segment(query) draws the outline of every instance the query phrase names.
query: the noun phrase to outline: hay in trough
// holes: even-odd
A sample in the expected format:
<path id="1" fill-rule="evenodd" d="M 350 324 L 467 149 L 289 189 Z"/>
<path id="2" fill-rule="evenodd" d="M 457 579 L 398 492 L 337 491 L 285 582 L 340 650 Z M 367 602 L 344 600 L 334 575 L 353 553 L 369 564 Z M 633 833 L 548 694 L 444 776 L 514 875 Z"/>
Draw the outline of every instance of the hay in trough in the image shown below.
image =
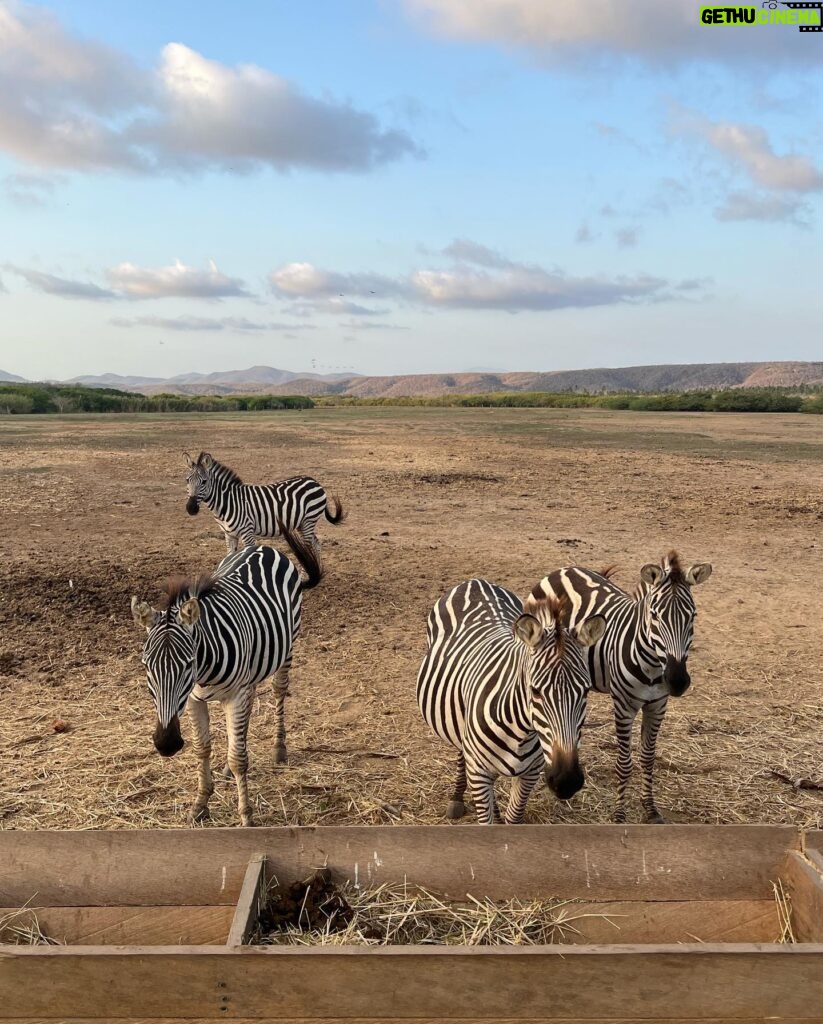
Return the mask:
<path id="1" fill-rule="evenodd" d="M 253 944 L 280 945 L 461 945 L 472 946 L 507 945 L 541 945 L 566 942 L 577 930 L 573 923 L 583 917 L 600 916 L 585 912 L 575 913 L 575 900 L 549 898 L 532 900 L 510 899 L 495 901 L 468 896 L 467 901 L 454 901 L 424 887 L 405 884 L 386 884 L 370 889 L 360 889 L 348 884 L 338 889 L 325 869 L 305 880 L 282 888 L 276 880 L 270 885 Z"/>
<path id="2" fill-rule="evenodd" d="M 0 944 L 21 945 L 61 945 L 59 941 L 45 934 L 42 930 L 34 910 L 24 907 L 0 917 Z"/>

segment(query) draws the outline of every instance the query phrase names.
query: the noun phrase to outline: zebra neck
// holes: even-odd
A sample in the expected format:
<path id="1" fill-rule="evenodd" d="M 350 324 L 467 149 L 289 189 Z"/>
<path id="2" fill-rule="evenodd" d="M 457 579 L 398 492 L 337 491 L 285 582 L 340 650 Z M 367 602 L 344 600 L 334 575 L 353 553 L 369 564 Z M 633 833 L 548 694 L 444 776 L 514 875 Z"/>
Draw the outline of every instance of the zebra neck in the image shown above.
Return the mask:
<path id="1" fill-rule="evenodd" d="M 218 477 L 212 479 L 210 491 L 206 503 L 213 513 L 219 517 L 227 513 L 235 502 L 231 501 L 233 496 L 238 496 L 243 485 L 231 480 L 222 479 Z"/>
<path id="2" fill-rule="evenodd" d="M 636 618 L 632 651 L 633 659 L 636 667 L 640 674 L 650 680 L 656 680 L 661 676 L 666 665 L 661 659 L 653 642 L 648 623 L 647 611 L 648 593 L 636 602 L 635 614 Z"/>
<path id="3" fill-rule="evenodd" d="M 528 684 L 525 671 L 525 666 L 522 666 L 514 682 L 502 691 L 498 711 L 500 718 L 504 721 L 514 737 L 522 741 L 534 731 L 529 710 L 527 690 Z"/>

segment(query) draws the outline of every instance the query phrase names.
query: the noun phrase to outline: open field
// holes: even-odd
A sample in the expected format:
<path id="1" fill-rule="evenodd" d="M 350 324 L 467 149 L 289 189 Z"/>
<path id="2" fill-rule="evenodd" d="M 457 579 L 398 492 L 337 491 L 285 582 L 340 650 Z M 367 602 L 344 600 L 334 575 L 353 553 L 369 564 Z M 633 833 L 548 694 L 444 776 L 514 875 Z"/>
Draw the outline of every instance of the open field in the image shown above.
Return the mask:
<path id="1" fill-rule="evenodd" d="M 648 414 L 523 409 L 499 410 L 377 408 L 236 415 L 0 419 L 0 555 L 0 828 L 146 827 L 180 825 L 197 786 L 189 748 L 172 760 L 161 759 L 152 747 L 153 711 L 139 660 L 142 636 L 131 621 L 129 595 L 157 598 L 168 574 L 212 569 L 225 552 L 219 531 L 205 507 L 196 519 L 185 515 L 184 451 L 207 449 L 254 482 L 306 471 L 340 494 L 350 516 L 341 527 L 321 524 L 327 579 L 307 597 L 287 710 L 290 763 L 279 769 L 272 764 L 274 717 L 270 689 L 261 686 L 250 732 L 250 788 L 259 824 L 417 823 L 442 821 L 452 782 L 453 752 L 429 734 L 415 705 L 414 686 L 430 606 L 446 588 L 480 574 L 524 594 L 545 572 L 564 564 L 621 565 L 618 582 L 630 588 L 642 564 L 677 546 L 685 563 L 712 561 L 715 573 L 695 594 L 699 610 L 689 693 L 671 703 L 658 748 L 658 805 L 671 821 L 823 825 L 823 791 L 795 787 L 779 778 L 823 780 L 823 601 L 820 596 L 823 507 L 823 418 L 794 415 Z M 530 821 L 605 822 L 611 820 L 614 746 L 609 700 L 593 695 L 582 750 L 588 785 L 569 805 L 558 805 L 541 783 L 526 811 Z M 219 779 L 211 807 L 215 824 L 237 824 L 234 784 Z M 223 757 L 222 714 L 213 706 L 218 765 Z M 630 820 L 639 820 L 639 777 L 632 786 Z M 68 723 L 68 732 L 54 732 L 56 718 Z"/>

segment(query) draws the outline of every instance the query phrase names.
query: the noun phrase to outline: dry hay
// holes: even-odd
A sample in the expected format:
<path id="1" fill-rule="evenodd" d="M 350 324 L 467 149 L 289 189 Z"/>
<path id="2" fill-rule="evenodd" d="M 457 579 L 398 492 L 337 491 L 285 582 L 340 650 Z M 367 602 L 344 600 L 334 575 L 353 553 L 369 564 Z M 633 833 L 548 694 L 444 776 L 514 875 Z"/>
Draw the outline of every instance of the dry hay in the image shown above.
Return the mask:
<path id="1" fill-rule="evenodd" d="M 367 890 L 348 884 L 338 889 L 332 882 L 330 873 L 322 869 L 305 881 L 282 888 L 275 878 L 268 887 L 253 944 L 274 945 L 448 945 L 452 946 L 541 945 L 567 942 L 577 931 L 573 923 L 585 917 L 610 917 L 586 912 L 575 913 L 576 900 L 548 898 L 527 901 L 514 898 L 504 900 L 476 899 L 469 895 L 467 901 L 454 901 L 424 887 L 405 884 L 386 884 Z"/>
<path id="2" fill-rule="evenodd" d="M 41 929 L 40 924 L 34 911 L 27 907 L 23 907 L 0 917 L 0 944 L 21 945 L 33 946 L 38 945 L 61 945 L 59 941 L 45 934 Z"/>

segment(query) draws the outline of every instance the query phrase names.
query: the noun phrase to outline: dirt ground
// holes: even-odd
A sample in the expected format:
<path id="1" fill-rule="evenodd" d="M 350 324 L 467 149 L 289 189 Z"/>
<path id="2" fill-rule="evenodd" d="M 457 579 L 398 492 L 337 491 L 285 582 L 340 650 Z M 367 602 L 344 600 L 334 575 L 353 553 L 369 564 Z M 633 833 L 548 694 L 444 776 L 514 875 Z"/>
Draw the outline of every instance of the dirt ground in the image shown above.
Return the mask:
<path id="1" fill-rule="evenodd" d="M 218 529 L 206 508 L 195 519 L 185 515 L 184 451 L 210 450 L 251 483 L 307 472 L 340 495 L 349 515 L 344 525 L 321 525 L 327 577 L 307 599 L 287 709 L 289 764 L 273 764 L 274 717 L 270 686 L 260 687 L 250 734 L 250 787 L 259 825 L 442 822 L 453 778 L 453 751 L 428 733 L 415 703 L 415 677 L 425 644 L 425 619 L 432 604 L 449 586 L 477 574 L 524 594 L 545 573 L 564 564 L 620 565 L 619 583 L 633 586 L 640 566 L 676 546 L 685 562 L 712 561 L 715 573 L 695 594 L 699 610 L 689 693 L 671 702 L 659 745 L 657 785 L 659 807 L 672 821 L 823 824 L 823 791 L 792 783 L 823 784 L 823 650 L 821 532 L 823 517 L 823 417 L 792 415 L 639 414 L 597 411 L 376 408 L 264 414 L 119 417 L 5 418 L 0 422 L 0 828 L 179 827 L 197 786 L 190 748 L 168 761 L 154 753 L 152 708 L 139 659 L 143 638 L 130 619 L 130 595 L 156 599 L 169 574 L 213 569 L 225 551 Z M 530 821 L 605 822 L 612 816 L 614 739 L 608 698 L 592 695 L 582 749 L 588 784 L 568 805 L 558 804 L 541 783 L 526 812 Z M 234 783 L 219 779 L 212 803 L 213 825 L 237 825 Z M 223 715 L 213 706 L 216 762 L 224 757 Z M 639 779 L 634 778 L 630 820 L 640 820 Z"/>

